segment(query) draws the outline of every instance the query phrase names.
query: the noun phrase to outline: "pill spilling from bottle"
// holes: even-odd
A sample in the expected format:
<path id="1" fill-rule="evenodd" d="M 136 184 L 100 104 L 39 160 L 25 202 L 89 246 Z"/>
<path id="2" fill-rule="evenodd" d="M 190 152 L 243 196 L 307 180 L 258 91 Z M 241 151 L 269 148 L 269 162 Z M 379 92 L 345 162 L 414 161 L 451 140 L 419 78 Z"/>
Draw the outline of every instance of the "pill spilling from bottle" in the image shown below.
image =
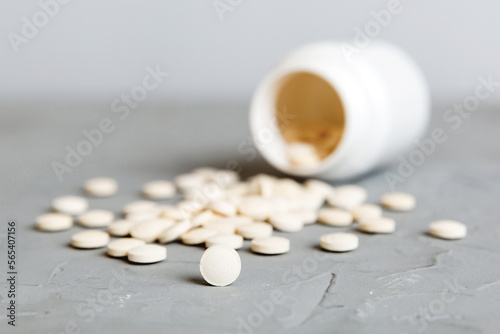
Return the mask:
<path id="1" fill-rule="evenodd" d="M 251 251 L 257 255 L 279 255 L 294 251 L 290 239 L 280 235 L 273 235 L 274 231 L 285 233 L 300 233 L 306 225 L 321 223 L 333 229 L 357 224 L 357 230 L 368 235 L 393 233 L 398 229 L 397 222 L 391 218 L 383 216 L 383 209 L 400 212 L 413 210 L 416 205 L 416 197 L 407 193 L 390 193 L 381 195 L 380 203 L 366 203 L 367 191 L 359 185 L 346 185 L 334 187 L 323 181 L 312 179 L 300 183 L 292 179 L 259 174 L 242 181 L 234 171 L 203 167 L 179 176 L 172 181 L 156 180 L 145 184 L 140 190 L 145 199 L 124 204 L 120 218 L 114 212 L 101 208 L 89 208 L 88 199 L 78 196 L 64 196 L 52 200 L 53 212 L 42 214 L 36 218 L 36 228 L 41 231 L 53 232 L 67 230 L 73 226 L 75 221 L 84 229 L 71 237 L 70 243 L 76 249 L 93 249 L 106 247 L 109 258 L 126 258 L 132 264 L 149 264 L 163 262 L 167 257 L 167 243 L 180 242 L 186 245 L 203 245 L 207 248 L 200 260 L 200 273 L 207 283 L 216 286 L 226 286 L 236 281 L 241 271 L 241 259 L 237 251 L 244 246 L 244 240 L 251 240 Z M 325 251 L 334 253 L 349 252 L 363 246 L 355 233 L 333 232 L 317 237 L 318 245 Z M 464 238 L 468 232 L 466 226 L 458 221 L 442 220 L 430 223 L 428 236 L 447 240 Z M 84 183 L 83 188 L 90 197 L 107 197 L 118 193 L 118 182 L 111 178 L 95 178 Z M 309 156 L 299 164 L 307 165 L 315 161 L 314 154 Z M 160 204 L 158 200 L 179 200 L 174 204 Z M 299 153 L 309 149 L 301 144 L 294 147 Z"/>

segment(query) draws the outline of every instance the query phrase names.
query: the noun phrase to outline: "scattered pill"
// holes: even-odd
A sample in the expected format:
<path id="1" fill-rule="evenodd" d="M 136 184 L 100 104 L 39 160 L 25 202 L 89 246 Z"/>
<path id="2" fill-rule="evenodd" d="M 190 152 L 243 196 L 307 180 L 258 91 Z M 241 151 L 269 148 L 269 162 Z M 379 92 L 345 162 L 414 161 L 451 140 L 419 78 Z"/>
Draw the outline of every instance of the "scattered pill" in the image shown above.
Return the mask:
<path id="1" fill-rule="evenodd" d="M 153 199 L 168 199 L 173 197 L 176 193 L 176 188 L 173 182 L 168 181 L 164 180 L 155 180 L 157 181 L 152 181 L 145 184 L 142 189 L 142 194 L 147 197 Z"/>
<path id="2" fill-rule="evenodd" d="M 329 251 L 340 252 L 344 252 L 351 251 L 358 248 L 359 240 L 357 236 L 351 233 L 330 233 L 321 236 L 320 241 L 321 248 Z"/>
<path id="3" fill-rule="evenodd" d="M 135 222 L 136 223 L 154 219 L 159 218 L 159 211 L 152 209 L 151 211 L 137 212 L 130 213 L 125 215 L 125 218 L 129 221 Z"/>
<path id="4" fill-rule="evenodd" d="M 198 226 L 204 225 L 217 219 L 215 214 L 210 210 L 206 210 L 199 213 L 197 214 L 192 217 L 191 222 L 193 227 L 200 227 Z"/>
<path id="5" fill-rule="evenodd" d="M 322 223 L 327 225 L 340 227 L 344 226 L 348 226 L 352 224 L 353 220 L 352 214 L 342 209 L 334 208 L 324 208 L 319 211 L 318 216 L 318 221 Z"/>
<path id="6" fill-rule="evenodd" d="M 215 245 L 206 249 L 201 258 L 200 263 L 200 271 L 202 276 L 205 280 L 208 283 L 215 286 L 226 286 L 231 284 L 238 278 L 241 271 L 241 260 L 239 254 L 232 248 L 222 245 Z"/>
<path id="7" fill-rule="evenodd" d="M 271 209 L 268 202 L 267 202 L 266 198 L 258 196 L 248 196 L 241 202 L 238 208 L 240 213 L 243 215 L 245 215 L 257 220 L 266 220 L 270 213 Z"/>
<path id="8" fill-rule="evenodd" d="M 460 239 L 465 238 L 467 232 L 467 228 L 465 224 L 456 221 L 450 220 L 442 220 L 433 222 L 429 226 L 429 234 L 436 237 L 443 239 Z"/>
<path id="9" fill-rule="evenodd" d="M 314 146 L 308 143 L 302 142 L 294 142 L 288 144 L 286 148 L 288 159 L 290 164 L 296 167 L 315 167 L 322 161 L 318 155 Z"/>
<path id="10" fill-rule="evenodd" d="M 136 214 L 140 213 L 149 212 L 156 212 L 159 214 L 159 210 L 158 204 L 152 201 L 142 200 L 138 200 L 140 201 L 135 201 L 128 204 L 124 206 L 123 210 L 126 215 Z"/>
<path id="11" fill-rule="evenodd" d="M 381 197 L 381 203 L 384 208 L 395 211 L 409 211 L 415 208 L 416 200 L 414 196 L 407 193 L 395 192 L 386 194 Z"/>
<path id="12" fill-rule="evenodd" d="M 85 227 L 90 227 L 92 228 L 109 226 L 114 220 L 114 215 L 112 211 L 106 210 L 91 210 L 82 214 L 77 217 L 78 224 Z"/>
<path id="13" fill-rule="evenodd" d="M 216 245 L 222 245 L 233 248 L 234 249 L 239 249 L 244 246 L 243 245 L 243 238 L 241 235 L 233 234 L 218 234 L 213 236 L 206 239 L 205 244 L 207 248 Z"/>
<path id="14" fill-rule="evenodd" d="M 317 222 L 318 218 L 318 214 L 315 210 L 303 209 L 299 209 L 301 210 L 293 211 L 293 213 L 299 216 L 302 220 L 304 225 L 309 225 L 314 223 Z"/>
<path id="15" fill-rule="evenodd" d="M 112 224 L 108 226 L 108 232 L 111 236 L 120 237 L 126 236 L 130 234 L 130 231 L 132 227 L 136 224 L 136 222 L 128 220 L 119 220 L 112 223 Z"/>
<path id="16" fill-rule="evenodd" d="M 270 215 L 269 221 L 275 229 L 285 232 L 298 232 L 303 229 L 304 224 L 303 220 L 299 215 L 291 213 L 275 213 Z"/>
<path id="17" fill-rule="evenodd" d="M 207 183 L 209 180 L 206 175 L 198 173 L 190 173 L 186 174 L 183 174 L 176 177 L 175 182 L 178 188 L 184 191 L 191 189 L 200 187 Z"/>
<path id="18" fill-rule="evenodd" d="M 235 216 L 237 212 L 237 207 L 233 204 L 227 201 L 221 200 L 217 200 L 219 201 L 215 201 L 210 204 L 209 208 L 215 212 L 225 216 Z"/>
<path id="19" fill-rule="evenodd" d="M 176 221 L 180 221 L 189 218 L 190 214 L 187 213 L 175 206 L 171 205 L 162 205 L 164 206 L 159 206 L 159 217 L 164 218 L 170 219 Z"/>
<path id="20" fill-rule="evenodd" d="M 306 189 L 315 192 L 319 194 L 325 199 L 329 196 L 333 194 L 335 192 L 335 188 L 326 182 L 314 179 L 310 179 L 306 181 L 305 180 L 304 186 Z"/>
<path id="21" fill-rule="evenodd" d="M 286 253 L 290 250 L 290 243 L 289 239 L 283 237 L 273 236 L 269 236 L 271 237 L 256 238 L 252 240 L 251 248 L 253 252 L 261 254 L 274 255 Z"/>
<path id="22" fill-rule="evenodd" d="M 181 240 L 184 244 L 191 245 L 195 245 L 204 243 L 207 239 L 219 233 L 216 230 L 204 227 L 199 227 L 201 228 L 195 228 L 190 230 L 186 232 L 181 235 Z"/>
<path id="23" fill-rule="evenodd" d="M 86 181 L 83 187 L 85 192 L 91 196 L 102 197 L 107 197 L 116 194 L 118 187 L 118 183 L 115 179 L 103 177 L 99 177 L 101 178 L 96 178 L 90 179 Z"/>
<path id="24" fill-rule="evenodd" d="M 58 197 L 52 201 L 52 207 L 55 211 L 71 215 L 78 215 L 84 213 L 88 208 L 88 199 L 78 196 L 65 196 L 63 197 Z"/>
<path id="25" fill-rule="evenodd" d="M 378 218 L 382 216 L 382 209 L 380 206 L 373 204 L 363 204 L 351 210 L 350 211 L 355 220 L 368 219 Z"/>
<path id="26" fill-rule="evenodd" d="M 130 262 L 144 264 L 156 263 L 162 261 L 167 258 L 167 251 L 166 247 L 154 244 L 147 244 L 130 249 L 127 253 L 127 257 Z"/>
<path id="27" fill-rule="evenodd" d="M 128 251 L 139 246 L 145 245 L 145 241 L 133 238 L 121 238 L 111 241 L 107 246 L 107 255 L 114 257 L 123 257 L 127 256 Z"/>
<path id="28" fill-rule="evenodd" d="M 343 186 L 337 187 L 334 193 L 330 194 L 327 198 L 328 203 L 332 206 L 348 210 L 352 209 L 361 205 L 365 201 L 367 197 L 367 193 L 365 189 L 359 186 L 355 185 L 347 185 Z"/>
<path id="29" fill-rule="evenodd" d="M 174 221 L 166 219 L 155 219 L 135 224 L 130 230 L 130 235 L 135 238 L 142 240 L 149 243 L 154 241 L 158 239 L 163 232 L 174 225 L 175 223 Z"/>
<path id="30" fill-rule="evenodd" d="M 254 222 L 252 223 L 244 224 L 237 227 L 237 233 L 246 239 L 251 239 L 268 237 L 272 235 L 273 231 L 273 227 L 269 224 L 264 222 Z"/>
<path id="31" fill-rule="evenodd" d="M 218 232 L 219 233 L 225 234 L 229 233 L 230 234 L 234 234 L 236 229 L 236 226 L 229 220 L 224 219 L 220 219 L 208 223 L 203 226 L 214 230 Z"/>
<path id="32" fill-rule="evenodd" d="M 74 234 L 71 238 L 71 245 L 76 248 L 87 249 L 99 248 L 103 247 L 107 245 L 109 241 L 109 235 L 107 232 L 99 230 L 88 230 L 80 232 Z"/>
<path id="33" fill-rule="evenodd" d="M 162 232 L 158 237 L 158 239 L 159 243 L 163 244 L 171 242 L 176 240 L 180 238 L 180 236 L 192 228 L 191 222 L 187 220 L 179 222 L 178 222 L 173 225 Z"/>
<path id="34" fill-rule="evenodd" d="M 40 215 L 36 219 L 36 228 L 42 231 L 49 231 L 53 232 L 67 230 L 73 226 L 73 217 L 67 214 L 63 213 L 48 213 Z"/>
<path id="35" fill-rule="evenodd" d="M 358 229 L 363 232 L 377 234 L 384 234 L 393 233 L 396 228 L 396 224 L 394 219 L 383 217 L 373 218 L 363 219 L 359 221 L 359 225 Z"/>

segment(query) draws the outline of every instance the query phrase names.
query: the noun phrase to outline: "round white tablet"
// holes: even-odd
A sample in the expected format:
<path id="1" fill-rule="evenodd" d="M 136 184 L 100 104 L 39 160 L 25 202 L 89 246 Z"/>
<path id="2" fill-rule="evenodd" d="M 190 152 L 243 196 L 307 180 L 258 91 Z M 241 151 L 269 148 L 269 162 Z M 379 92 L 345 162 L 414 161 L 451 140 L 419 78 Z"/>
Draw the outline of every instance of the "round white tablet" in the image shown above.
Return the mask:
<path id="1" fill-rule="evenodd" d="M 258 220 L 263 220 L 267 219 L 272 209 L 269 204 L 266 198 L 258 196 L 250 196 L 243 198 L 241 203 L 239 204 L 238 209 L 241 214 L 252 218 Z"/>
<path id="2" fill-rule="evenodd" d="M 304 187 L 308 190 L 315 192 L 321 195 L 324 199 L 335 192 L 335 188 L 326 182 L 314 179 L 309 179 L 304 183 Z"/>
<path id="3" fill-rule="evenodd" d="M 304 223 L 300 216 L 296 214 L 283 212 L 284 213 L 274 213 L 270 215 L 269 220 L 275 229 L 285 232 L 298 232 L 303 229 Z"/>
<path id="4" fill-rule="evenodd" d="M 226 234 L 234 234 L 236 229 L 236 227 L 231 221 L 224 219 L 220 219 L 208 223 L 203 226 L 206 227 L 216 231 L 219 233 Z"/>
<path id="5" fill-rule="evenodd" d="M 108 233 L 104 231 L 98 230 L 87 230 L 85 231 L 79 232 L 75 234 L 71 237 L 71 245 L 76 248 L 88 249 L 97 248 L 105 247 L 108 243 L 110 238 Z"/>
<path id="6" fill-rule="evenodd" d="M 203 225 L 204 225 L 215 220 L 217 216 L 210 210 L 205 210 L 200 213 L 193 216 L 190 221 L 191 221 L 193 227 L 197 227 Z"/>
<path id="7" fill-rule="evenodd" d="M 36 219 L 36 228 L 43 231 L 53 231 L 51 232 L 66 230 L 73 226 L 73 217 L 67 214 L 61 213 L 48 213 L 38 216 Z"/>
<path id="8" fill-rule="evenodd" d="M 363 204 L 351 210 L 350 211 L 355 220 L 368 219 L 378 218 L 382 216 L 382 209 L 380 206 L 373 204 Z"/>
<path id="9" fill-rule="evenodd" d="M 361 205 L 366 200 L 367 196 L 367 191 L 362 187 L 355 185 L 344 185 L 336 188 L 335 192 L 327 197 L 328 203 L 332 206 L 344 209 L 349 210 Z"/>
<path id="10" fill-rule="evenodd" d="M 288 252 L 290 249 L 290 243 L 289 239 L 283 237 L 273 236 L 269 236 L 271 237 L 257 238 L 252 240 L 251 248 L 253 252 L 261 254 L 273 255 L 278 254 L 282 254 Z"/>
<path id="11" fill-rule="evenodd" d="M 90 179 L 86 181 L 83 187 L 85 192 L 91 196 L 102 197 L 112 196 L 117 192 L 118 188 L 118 183 L 115 179 L 103 177 L 99 177 L 101 178 L 96 178 Z"/>
<path id="12" fill-rule="evenodd" d="M 184 174 L 180 175 L 175 178 L 175 183 L 180 190 L 185 191 L 190 189 L 197 188 L 198 188 L 202 186 L 208 182 L 209 180 L 205 174 L 197 173 L 187 173 L 189 174 Z"/>
<path id="13" fill-rule="evenodd" d="M 78 196 L 64 196 L 56 198 L 52 202 L 52 207 L 55 211 L 72 215 L 78 215 L 84 213 L 88 208 L 88 199 Z"/>
<path id="14" fill-rule="evenodd" d="M 313 223 L 317 222 L 318 218 L 318 214 L 316 211 L 307 209 L 301 209 L 299 210 L 293 211 L 293 213 L 299 216 L 302 220 L 305 225 L 313 224 Z"/>
<path id="15" fill-rule="evenodd" d="M 160 211 L 157 203 L 151 201 L 143 200 L 138 200 L 140 201 L 135 201 L 128 204 L 124 206 L 123 210 L 126 215 L 128 215 L 147 212 L 157 212 L 159 215 Z"/>
<path id="16" fill-rule="evenodd" d="M 467 233 L 467 228 L 465 224 L 456 221 L 450 220 L 442 220 L 433 222 L 429 226 L 429 234 L 436 237 L 443 239 L 461 239 L 465 237 Z"/>
<path id="17" fill-rule="evenodd" d="M 149 198 L 156 199 L 168 199 L 172 197 L 176 194 L 176 188 L 173 182 L 168 181 L 164 180 L 156 180 L 145 184 L 142 189 L 143 195 Z"/>
<path id="18" fill-rule="evenodd" d="M 181 220 L 189 218 L 190 215 L 177 207 L 172 205 L 161 205 L 163 206 L 159 206 L 159 215 L 161 218 L 165 218 L 170 219 L 176 221 L 181 221 Z"/>
<path id="19" fill-rule="evenodd" d="M 357 236 L 351 233 L 332 233 L 326 234 L 321 236 L 320 241 L 321 248 L 331 251 L 340 252 L 345 252 L 353 250 L 358 248 L 359 240 Z"/>
<path id="20" fill-rule="evenodd" d="M 321 158 L 317 154 L 315 146 L 305 142 L 292 142 L 287 145 L 286 148 L 288 159 L 290 164 L 296 167 L 303 167 L 301 168 L 310 167 L 315 167 L 321 162 Z"/>
<path id="21" fill-rule="evenodd" d="M 214 245 L 205 250 L 200 261 L 200 270 L 201 274 L 207 283 L 216 286 L 226 286 L 234 282 L 238 278 L 241 271 L 241 259 L 237 252 L 232 248 L 221 245 Z"/>
<path id="22" fill-rule="evenodd" d="M 160 217 L 157 210 L 153 209 L 154 210 L 141 212 L 136 212 L 128 214 L 125 215 L 126 220 L 131 221 L 135 223 L 143 222 L 148 220 L 152 220 Z"/>
<path id="23" fill-rule="evenodd" d="M 106 210 L 90 210 L 78 216 L 77 219 L 78 222 L 81 226 L 94 228 L 97 227 L 105 227 L 110 225 L 114 220 L 114 215 L 112 211 Z"/>
<path id="24" fill-rule="evenodd" d="M 413 210 L 416 204 L 416 200 L 414 196 L 410 194 L 406 193 L 398 192 L 395 192 L 386 194 L 381 197 L 381 204 L 386 208 L 390 210 L 397 211 L 408 211 Z"/>
<path id="25" fill-rule="evenodd" d="M 228 201 L 222 200 L 219 200 L 212 202 L 209 206 L 210 209 L 219 214 L 226 216 L 235 216 L 237 212 L 237 208 L 235 205 Z"/>
<path id="26" fill-rule="evenodd" d="M 255 222 L 241 225 L 237 227 L 237 233 L 246 239 L 251 239 L 267 237 L 271 236 L 273 232 L 273 228 L 270 224 L 263 222 Z"/>
<path id="27" fill-rule="evenodd" d="M 318 221 L 327 225 L 340 227 L 345 226 L 351 225 L 353 221 L 353 217 L 349 212 L 342 209 L 334 208 L 324 208 L 319 211 L 318 216 Z"/>
<path id="28" fill-rule="evenodd" d="M 219 233 L 215 230 L 208 228 L 202 227 L 200 228 L 195 228 L 190 230 L 186 232 L 181 235 L 181 240 L 184 244 L 191 245 L 195 245 L 203 243 L 207 240 L 207 238 L 211 237 Z"/>
<path id="29" fill-rule="evenodd" d="M 154 220 L 145 221 L 137 224 L 133 226 L 130 230 L 130 235 L 135 238 L 142 240 L 146 242 L 153 242 L 160 237 L 160 236 L 164 231 L 173 226 L 176 223 L 167 219 L 152 219 Z"/>
<path id="30" fill-rule="evenodd" d="M 127 257 L 130 262 L 145 264 L 154 263 L 162 261 L 167 258 L 167 251 L 166 247 L 154 244 L 147 244 L 130 249 L 127 253 Z"/>
<path id="31" fill-rule="evenodd" d="M 231 234 L 218 234 L 213 236 L 206 239 L 205 243 L 206 247 L 210 247 L 216 245 L 222 245 L 235 249 L 239 249 L 244 246 L 243 245 L 243 238 L 241 235 Z"/>
<path id="32" fill-rule="evenodd" d="M 121 238 L 112 241 L 108 244 L 107 249 L 107 254 L 113 257 L 123 257 L 127 256 L 128 251 L 132 249 L 140 246 L 145 245 L 145 241 L 133 238 Z"/>
<path id="33" fill-rule="evenodd" d="M 363 232 L 376 234 L 381 233 L 385 234 L 394 232 L 396 228 L 396 224 L 394 219 L 383 217 L 375 218 L 365 219 L 359 220 L 359 225 L 358 229 Z"/>
<path id="34" fill-rule="evenodd" d="M 129 235 L 130 233 L 130 229 L 137 223 L 129 220 L 119 220 L 112 223 L 112 224 L 108 226 L 108 233 L 112 236 L 120 237 Z"/>
<path id="35" fill-rule="evenodd" d="M 158 241 L 163 244 L 171 242 L 177 240 L 183 234 L 188 231 L 192 228 L 191 222 L 187 220 L 179 222 L 178 222 L 173 225 L 161 233 L 158 238 Z"/>

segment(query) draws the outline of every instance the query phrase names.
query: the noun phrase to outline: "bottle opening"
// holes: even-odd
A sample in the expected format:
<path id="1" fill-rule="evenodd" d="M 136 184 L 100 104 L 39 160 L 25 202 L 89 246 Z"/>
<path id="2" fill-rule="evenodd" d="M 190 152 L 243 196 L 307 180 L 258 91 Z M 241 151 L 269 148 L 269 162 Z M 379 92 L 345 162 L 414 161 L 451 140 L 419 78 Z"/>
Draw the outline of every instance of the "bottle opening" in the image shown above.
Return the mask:
<path id="1" fill-rule="evenodd" d="M 339 145 L 345 129 L 345 119 L 344 108 L 338 93 L 327 81 L 315 74 L 307 72 L 295 72 L 282 78 L 276 97 L 275 112 L 277 123 L 282 136 L 288 145 L 288 157 L 290 164 L 299 167 L 314 167 L 331 154 Z"/>

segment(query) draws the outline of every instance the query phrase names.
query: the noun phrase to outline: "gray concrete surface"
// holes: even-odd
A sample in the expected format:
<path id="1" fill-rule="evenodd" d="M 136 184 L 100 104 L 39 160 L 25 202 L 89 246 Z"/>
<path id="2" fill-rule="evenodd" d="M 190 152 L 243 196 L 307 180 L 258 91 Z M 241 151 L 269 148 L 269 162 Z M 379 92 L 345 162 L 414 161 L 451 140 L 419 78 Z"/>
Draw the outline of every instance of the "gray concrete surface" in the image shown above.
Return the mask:
<path id="1" fill-rule="evenodd" d="M 287 234 L 292 243 L 292 252 L 281 256 L 258 256 L 250 253 L 248 241 L 241 251 L 242 273 L 234 284 L 225 288 L 208 287 L 200 276 L 198 265 L 203 249 L 176 244 L 168 245 L 168 260 L 158 264 L 139 266 L 107 257 L 102 249 L 81 251 L 68 247 L 70 236 L 81 228 L 57 233 L 42 233 L 33 229 L 34 217 L 48 210 L 50 200 L 56 196 L 79 193 L 83 180 L 95 176 L 114 176 L 120 181 L 120 193 L 112 198 L 90 200 L 92 208 L 108 208 L 118 212 L 125 203 L 139 198 L 138 188 L 146 181 L 161 178 L 171 178 L 194 167 L 208 165 L 221 167 L 234 158 L 240 162 L 244 177 L 259 172 L 274 172 L 260 158 L 238 153 L 238 145 L 248 139 L 246 104 L 231 105 L 171 103 L 167 106 L 142 105 L 121 121 L 110 111 L 108 104 L 48 103 L 36 105 L 4 105 L 0 114 L 2 227 L 0 231 L 0 267 L 6 272 L 6 221 L 11 218 L 18 223 L 18 270 L 17 327 L 9 327 L 5 316 L 7 303 L 5 279 L 0 286 L 0 333 L 149 333 L 158 331 L 173 333 L 498 333 L 500 326 L 500 229 L 498 207 L 500 192 L 499 107 L 483 105 L 456 129 L 442 120 L 442 113 L 453 101 L 435 104 L 434 119 L 430 129 L 442 128 L 448 138 L 396 189 L 416 194 L 419 208 L 409 213 L 386 213 L 397 220 L 397 232 L 391 235 L 360 235 L 360 248 L 354 252 L 342 254 L 322 252 L 318 247 L 318 236 L 333 231 L 349 231 L 355 228 L 335 228 L 317 225 L 307 226 L 302 233 Z M 67 144 L 74 148 L 83 137 L 81 131 L 95 127 L 104 116 L 112 119 L 116 129 L 60 183 L 52 170 L 51 162 L 64 160 Z M 432 238 L 425 234 L 429 221 L 443 218 L 457 219 L 469 225 L 469 237 L 459 241 L 445 241 Z M 372 202 L 389 189 L 383 173 L 397 170 L 397 164 L 355 181 L 367 188 Z"/>

